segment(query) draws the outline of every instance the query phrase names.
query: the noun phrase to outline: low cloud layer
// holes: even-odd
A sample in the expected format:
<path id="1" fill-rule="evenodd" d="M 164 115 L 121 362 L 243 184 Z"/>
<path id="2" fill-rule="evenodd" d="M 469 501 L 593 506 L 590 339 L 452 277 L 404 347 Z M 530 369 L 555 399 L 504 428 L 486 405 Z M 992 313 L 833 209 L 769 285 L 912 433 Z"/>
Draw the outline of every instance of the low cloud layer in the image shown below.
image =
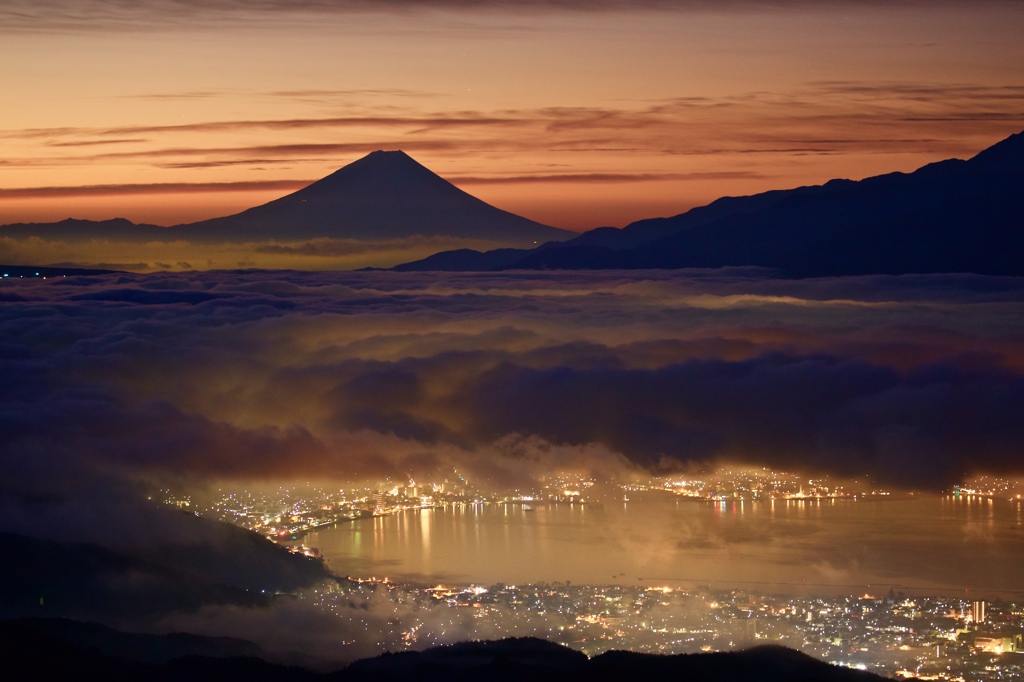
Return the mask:
<path id="1" fill-rule="evenodd" d="M 6 384 L 0 415 L 7 486 L 38 495 L 84 472 L 122 477 L 353 478 L 434 473 L 455 465 L 489 481 L 526 481 L 553 468 L 656 471 L 722 461 L 870 476 L 891 484 L 925 488 L 946 486 L 973 470 L 1017 472 L 1024 390 L 1021 313 L 1024 289 L 1016 280 L 947 276 L 781 282 L 740 270 L 733 273 L 624 274 L 620 273 L 457 275 L 369 273 L 196 273 L 3 282 L 0 355 Z"/>
<path id="2" fill-rule="evenodd" d="M 740 462 L 789 470 L 872 477 L 886 486 L 939 489 L 974 471 L 1024 475 L 1018 447 L 1024 440 L 1024 281 L 963 275 L 778 281 L 749 268 L 723 271 L 457 274 L 366 272 L 323 273 L 250 271 L 16 279 L 0 281 L 0 529 L 52 541 L 93 544 L 236 589 L 297 589 L 321 574 L 270 552 L 264 541 L 145 500 L 158 487 L 195 488 L 204 482 L 359 481 L 447 475 L 453 466 L 481 488 L 522 487 L 554 472 L 581 472 L 606 480 Z M 125 627 L 230 635 L 256 640 L 275 659 L 325 665 L 371 654 L 420 621 L 443 639 L 520 634 L 515 628 L 494 632 L 469 629 L 469 620 L 416 610 L 368 592 L 341 600 L 332 615 L 324 610 L 326 595 L 313 591 L 257 609 L 220 599 Z M 687 547 L 711 542 L 682 526 Z M 744 542 L 751 536 L 725 534 L 716 543 Z"/>
<path id="3" fill-rule="evenodd" d="M 104 269 L 145 272 L 247 268 L 314 269 L 328 270 L 388 267 L 425 258 L 440 251 L 467 248 L 484 251 L 509 246 L 500 242 L 439 236 L 430 237 L 417 235 L 405 238 L 368 240 L 320 238 L 293 242 L 268 241 L 208 244 L 168 238 L 144 241 L 147 237 L 129 240 L 120 235 L 105 238 L 101 229 L 94 236 L 82 239 L 57 237 L 45 238 L 39 236 L 11 237 L 0 235 L 0 263 L 8 265 L 55 265 L 60 267 Z"/>

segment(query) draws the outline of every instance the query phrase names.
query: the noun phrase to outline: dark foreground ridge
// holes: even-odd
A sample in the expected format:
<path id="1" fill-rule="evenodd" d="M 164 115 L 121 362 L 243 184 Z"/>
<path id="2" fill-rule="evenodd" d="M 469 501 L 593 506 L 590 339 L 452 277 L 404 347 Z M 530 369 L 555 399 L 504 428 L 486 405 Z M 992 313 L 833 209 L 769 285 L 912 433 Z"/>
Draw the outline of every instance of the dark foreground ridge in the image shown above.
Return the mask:
<path id="1" fill-rule="evenodd" d="M 485 642 L 470 642 L 418 652 L 402 652 L 359 661 L 338 672 L 323 673 L 271 663 L 248 653 L 246 642 L 177 634 L 158 636 L 121 633 L 95 624 L 29 619 L 0 622 L 0 664 L 6 672 L 24 671 L 5 678 L 13 680 L 58 680 L 81 679 L 175 681 L 225 680 L 375 682 L 441 681 L 510 682 L 657 680 L 760 682 L 867 682 L 884 679 L 870 673 L 839 668 L 783 647 L 763 646 L 740 652 L 665 656 L 614 651 L 588 659 L 584 654 L 540 639 L 527 638 Z"/>
<path id="2" fill-rule="evenodd" d="M 0 619 L 44 616 L 85 620 L 153 617 L 170 611 L 195 610 L 210 604 L 256 607 L 270 603 L 266 593 L 299 589 L 329 578 L 323 563 L 290 553 L 253 533 L 234 527 L 179 513 L 176 528 L 186 540 L 179 544 L 167 542 L 155 547 L 109 549 L 92 543 L 60 542 L 0 531 Z"/>
<path id="3" fill-rule="evenodd" d="M 878 274 L 967 273 L 1024 276 L 1024 156 L 1024 133 L 1017 133 L 966 161 L 953 159 L 931 164 L 909 174 L 895 173 L 854 181 L 837 179 L 820 186 L 774 191 L 747 197 L 728 197 L 673 217 L 638 221 L 622 229 L 597 228 L 567 242 L 546 244 L 531 250 L 506 249 L 482 253 L 470 250 L 444 252 L 394 268 L 401 271 L 486 271 L 516 269 L 663 269 L 750 266 L 770 268 L 789 278 Z"/>

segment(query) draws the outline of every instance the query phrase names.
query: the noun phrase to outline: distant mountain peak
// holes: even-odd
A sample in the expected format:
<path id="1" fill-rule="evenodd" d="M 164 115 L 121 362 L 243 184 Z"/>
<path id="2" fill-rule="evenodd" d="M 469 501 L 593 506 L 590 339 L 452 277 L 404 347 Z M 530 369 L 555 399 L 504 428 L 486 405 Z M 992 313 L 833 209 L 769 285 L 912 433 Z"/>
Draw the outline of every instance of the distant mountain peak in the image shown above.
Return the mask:
<path id="1" fill-rule="evenodd" d="M 426 168 L 402 150 L 375 150 L 362 157 L 348 166 L 354 166 L 381 165 L 385 164 L 399 166 L 408 166 L 413 165 L 420 168 Z"/>
<path id="2" fill-rule="evenodd" d="M 296 192 L 235 215 L 181 227 L 196 238 L 226 238 L 232 240 L 255 238 L 290 240 L 323 237 L 345 239 L 395 239 L 418 235 L 475 239 L 514 245 L 529 245 L 572 238 L 575 233 L 544 225 L 494 207 L 454 186 L 401 150 L 376 150 Z"/>
<path id="3" fill-rule="evenodd" d="M 402 150 L 398 149 L 399 150 L 376 150 L 368 154 L 365 158 L 398 158 L 412 160 L 412 157 Z"/>
<path id="4" fill-rule="evenodd" d="M 380 198 L 394 199 L 389 194 L 401 195 L 411 192 L 448 192 L 452 185 L 401 150 L 388 151 L 376 150 L 362 157 L 294 194 L 299 195 L 315 193 L 327 189 L 332 192 L 353 190 L 362 194 L 361 199 L 372 202 Z"/>

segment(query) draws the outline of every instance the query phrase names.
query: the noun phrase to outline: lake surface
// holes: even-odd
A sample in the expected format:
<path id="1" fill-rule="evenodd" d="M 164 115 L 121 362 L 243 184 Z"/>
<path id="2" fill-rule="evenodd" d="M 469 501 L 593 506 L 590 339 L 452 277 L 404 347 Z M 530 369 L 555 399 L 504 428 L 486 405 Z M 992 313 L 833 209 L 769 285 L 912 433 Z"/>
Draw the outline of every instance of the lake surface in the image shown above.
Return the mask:
<path id="1" fill-rule="evenodd" d="M 588 505 L 537 505 L 531 512 L 518 505 L 481 505 L 406 512 L 341 525 L 309 534 L 306 543 L 319 548 L 330 568 L 341 575 L 386 577 L 403 581 L 506 584 L 564 581 L 585 584 L 642 584 L 822 593 L 855 592 L 862 590 L 954 591 L 969 595 L 1024 596 L 1024 505 L 1019 501 L 930 496 L 899 499 L 852 501 L 701 502 L 650 492 L 623 502 Z"/>

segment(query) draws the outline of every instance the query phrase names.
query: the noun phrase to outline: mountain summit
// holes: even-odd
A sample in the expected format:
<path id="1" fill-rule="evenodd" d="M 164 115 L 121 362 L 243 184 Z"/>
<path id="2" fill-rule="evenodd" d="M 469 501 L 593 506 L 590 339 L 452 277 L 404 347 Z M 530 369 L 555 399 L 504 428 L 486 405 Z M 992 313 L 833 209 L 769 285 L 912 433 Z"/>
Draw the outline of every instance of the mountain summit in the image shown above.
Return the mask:
<path id="1" fill-rule="evenodd" d="M 355 239 L 396 239 L 415 235 L 466 238 L 525 245 L 568 239 L 576 234 L 535 222 L 494 207 L 457 188 L 401 151 L 375 151 L 295 193 L 231 216 L 180 226 L 174 229 L 192 239 L 236 241 L 250 239 L 275 239 L 285 241 L 321 237 Z"/>

